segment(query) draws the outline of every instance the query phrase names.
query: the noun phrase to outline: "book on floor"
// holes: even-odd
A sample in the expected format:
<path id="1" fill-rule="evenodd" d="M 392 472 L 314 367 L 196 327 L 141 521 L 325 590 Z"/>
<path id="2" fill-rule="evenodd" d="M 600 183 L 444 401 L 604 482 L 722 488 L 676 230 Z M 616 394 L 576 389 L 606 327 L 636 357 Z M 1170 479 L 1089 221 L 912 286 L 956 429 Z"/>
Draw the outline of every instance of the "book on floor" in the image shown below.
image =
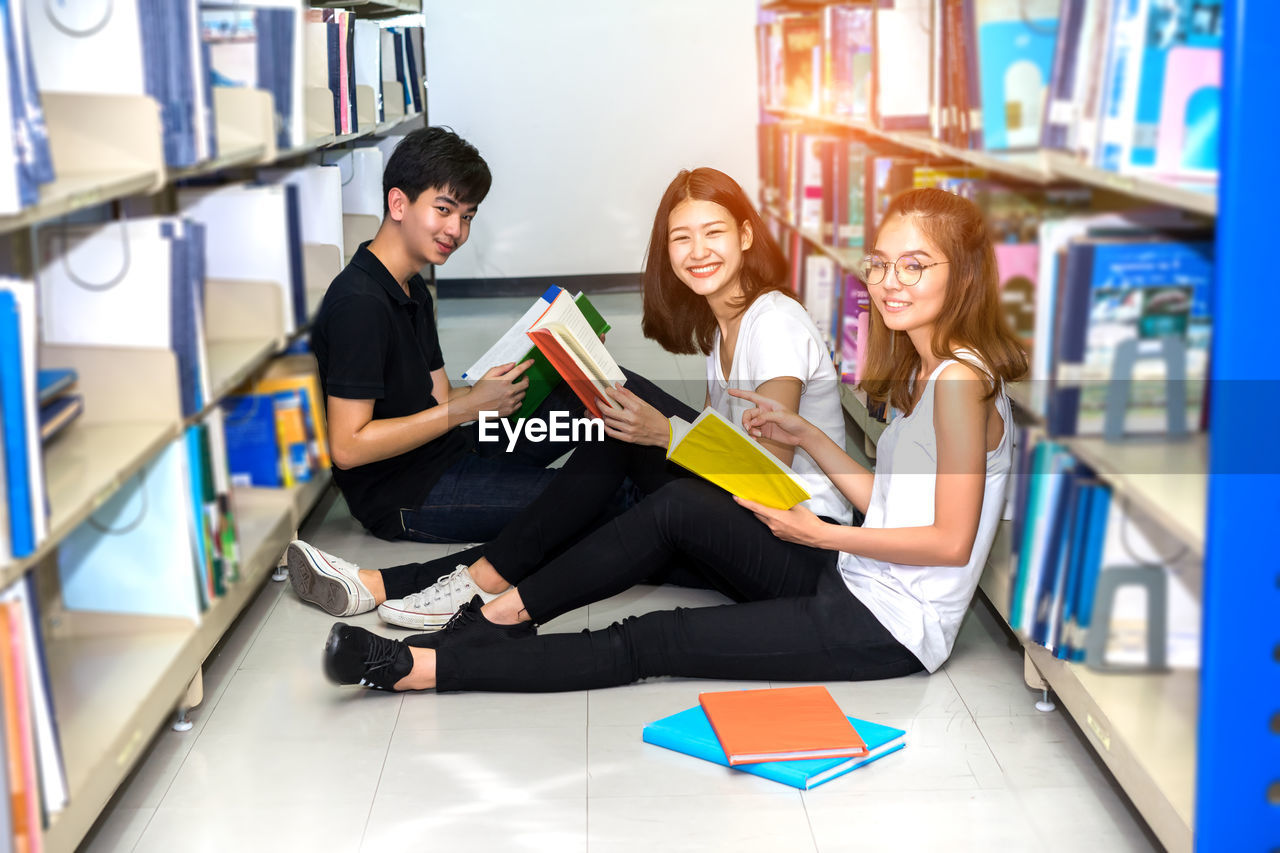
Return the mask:
<path id="1" fill-rule="evenodd" d="M 824 686 L 802 686 L 797 687 L 724 691 L 701 693 L 699 699 L 731 766 L 767 761 L 866 756 L 867 746 Z"/>
<path id="2" fill-rule="evenodd" d="M 582 351 L 594 343 L 596 348 L 604 353 L 603 357 L 593 356 L 592 361 L 606 360 L 611 371 L 604 380 L 605 386 L 622 380 L 622 373 L 598 339 L 612 328 L 583 293 L 571 298 L 563 288 L 552 286 L 470 367 L 462 375 L 462 380 L 474 385 L 492 367 L 507 363 L 519 363 L 533 358 L 534 364 L 522 375 L 530 381 L 521 407 L 512 417 L 518 420 L 530 416 L 563 378 L 569 378 L 575 391 L 594 415 L 600 416 L 596 401 L 597 393 L 592 384 L 565 374 L 561 367 L 567 359 L 557 363 L 546 354 L 543 347 L 552 348 L 561 346 L 553 343 L 556 334 L 564 334 L 560 329 L 550 330 L 551 325 L 572 329 L 576 348 Z M 532 333 L 545 327 L 548 331 L 541 335 L 542 345 Z"/>
<path id="3" fill-rule="evenodd" d="M 848 716 L 847 721 L 855 728 L 867 747 L 867 754 L 858 757 L 776 761 L 733 765 L 732 769 L 779 782 L 803 790 L 808 790 L 902 749 L 905 745 L 904 730 Z M 641 737 L 646 742 L 727 767 L 731 766 L 702 707 L 699 705 L 645 725 Z"/>
<path id="4" fill-rule="evenodd" d="M 672 434 L 669 442 L 667 456 L 670 460 L 737 496 L 775 508 L 788 509 L 812 497 L 797 474 L 739 427 L 709 406 L 691 424 L 676 416 L 670 419 Z"/>

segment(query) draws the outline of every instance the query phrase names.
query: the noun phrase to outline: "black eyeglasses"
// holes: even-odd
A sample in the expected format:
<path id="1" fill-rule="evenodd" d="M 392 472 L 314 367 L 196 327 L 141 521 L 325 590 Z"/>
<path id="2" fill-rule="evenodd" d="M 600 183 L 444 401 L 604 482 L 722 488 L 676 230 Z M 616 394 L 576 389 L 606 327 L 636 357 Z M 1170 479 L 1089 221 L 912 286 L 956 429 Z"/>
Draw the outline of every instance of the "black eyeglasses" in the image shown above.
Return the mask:
<path id="1" fill-rule="evenodd" d="M 931 267 L 948 263 L 948 261 L 941 261 L 929 264 L 921 264 L 916 257 L 911 255 L 902 255 L 892 265 L 898 282 L 904 286 L 913 286 L 919 283 L 925 270 Z M 869 285 L 878 285 L 883 282 L 890 264 L 880 256 L 870 255 L 863 258 L 862 263 L 863 280 Z"/>

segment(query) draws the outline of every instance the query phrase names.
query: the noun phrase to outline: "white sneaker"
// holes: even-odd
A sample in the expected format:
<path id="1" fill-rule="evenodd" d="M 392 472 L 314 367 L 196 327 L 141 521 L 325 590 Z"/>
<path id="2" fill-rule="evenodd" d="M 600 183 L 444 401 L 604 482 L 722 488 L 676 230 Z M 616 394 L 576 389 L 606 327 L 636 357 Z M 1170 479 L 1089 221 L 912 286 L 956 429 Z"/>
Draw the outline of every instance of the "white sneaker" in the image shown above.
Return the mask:
<path id="1" fill-rule="evenodd" d="M 473 581 L 466 565 L 458 565 L 451 574 L 441 576 L 432 586 L 401 599 L 389 600 L 378 606 L 378 615 L 385 622 L 392 625 L 420 630 L 437 630 L 445 625 L 457 610 L 478 594 L 486 603 L 497 596 L 480 590 Z"/>
<path id="2" fill-rule="evenodd" d="M 374 594 L 359 580 L 357 565 L 320 550 L 301 540 L 294 540 L 288 546 L 286 556 L 291 584 L 299 598 L 320 607 L 334 616 L 345 617 L 367 612 L 375 608 Z"/>

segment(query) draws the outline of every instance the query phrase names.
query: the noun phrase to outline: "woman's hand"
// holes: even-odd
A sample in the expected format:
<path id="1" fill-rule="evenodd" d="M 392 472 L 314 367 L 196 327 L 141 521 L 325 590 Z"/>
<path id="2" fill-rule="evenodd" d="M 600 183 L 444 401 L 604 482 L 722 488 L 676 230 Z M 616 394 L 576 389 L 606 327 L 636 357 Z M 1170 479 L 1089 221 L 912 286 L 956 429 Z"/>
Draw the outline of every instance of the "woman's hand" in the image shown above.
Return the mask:
<path id="1" fill-rule="evenodd" d="M 636 444 L 667 447 L 670 435 L 670 428 L 666 417 L 654 407 L 620 385 L 616 385 L 607 391 L 609 406 L 601 407 L 606 434 L 614 438 Z"/>
<path id="2" fill-rule="evenodd" d="M 791 446 L 800 446 L 808 435 L 817 428 L 802 417 L 786 408 L 776 401 L 752 392 L 733 389 L 729 389 L 728 393 L 753 403 L 754 407 L 743 413 L 742 426 L 750 435 Z"/>
<path id="3" fill-rule="evenodd" d="M 735 502 L 753 513 L 778 538 L 789 542 L 816 547 L 827 547 L 824 543 L 824 536 L 830 526 L 811 511 L 799 504 L 788 510 L 772 508 L 759 503 L 735 496 Z"/>

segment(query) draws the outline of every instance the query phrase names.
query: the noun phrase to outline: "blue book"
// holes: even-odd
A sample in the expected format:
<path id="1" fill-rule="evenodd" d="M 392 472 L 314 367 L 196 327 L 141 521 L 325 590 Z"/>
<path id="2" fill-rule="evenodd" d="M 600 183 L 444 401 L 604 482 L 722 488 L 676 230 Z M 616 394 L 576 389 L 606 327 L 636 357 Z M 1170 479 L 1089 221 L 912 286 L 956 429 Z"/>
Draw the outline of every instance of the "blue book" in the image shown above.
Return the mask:
<path id="1" fill-rule="evenodd" d="M 38 412 L 41 443 L 47 443 L 60 433 L 83 412 L 83 396 L 76 394 L 67 394 L 56 398 L 50 403 L 41 405 Z"/>
<path id="2" fill-rule="evenodd" d="M 732 769 L 745 772 L 805 790 L 810 789 L 901 749 L 905 746 L 905 731 L 881 724 L 849 717 L 851 723 L 868 748 L 868 755 L 851 758 L 836 758 L 765 762 L 735 765 Z M 692 708 L 645 725 L 642 734 L 642 741 L 728 767 L 727 758 L 700 704 Z"/>
<path id="3" fill-rule="evenodd" d="M 1222 16 L 1221 0 L 1173 0 L 1172 3 L 1151 4 L 1145 28 L 1145 41 L 1141 48 L 1135 122 L 1132 147 L 1129 153 L 1129 166 L 1152 169 L 1156 166 L 1158 130 L 1161 120 L 1161 109 L 1171 49 L 1180 46 L 1214 48 L 1220 49 L 1222 45 Z"/>
<path id="4" fill-rule="evenodd" d="M 77 374 L 74 369 L 64 368 L 39 369 L 37 378 L 38 398 L 38 403 L 42 406 L 69 389 L 77 380 Z"/>
<path id="5" fill-rule="evenodd" d="M 1209 291 L 1214 272 L 1213 243 L 1202 240 L 1179 242 L 1135 236 L 1099 237 L 1074 242 L 1067 249 L 1065 272 L 1061 278 L 1054 336 L 1054 374 L 1060 364 L 1078 364 L 1109 377 L 1118 343 L 1126 338 L 1139 340 L 1139 354 L 1145 354 L 1163 336 L 1179 337 L 1186 343 L 1189 422 L 1194 430 L 1203 397 L 1203 384 L 1207 371 L 1210 331 Z M 1092 380 L 1079 387 L 1051 387 L 1047 419 L 1051 435 L 1084 435 L 1101 433 L 1108 381 Z M 1163 382 L 1138 380 L 1132 384 L 1125 432 L 1162 433 L 1166 429 Z"/>
<path id="6" fill-rule="evenodd" d="M 276 430 L 274 402 L 270 394 L 226 397 L 221 404 L 225 414 L 225 437 L 231 482 L 233 486 L 279 487 L 283 485 L 281 473 L 279 448 Z"/>
<path id="7" fill-rule="evenodd" d="M 14 557 L 25 557 L 35 550 L 35 536 L 28 459 L 26 401 L 24 394 L 22 362 L 22 336 L 17 303 L 13 293 L 0 288 L 0 415 L 0 427 L 3 431 L 6 482 L 5 486 L 10 526 L 10 547 Z"/>
<path id="8" fill-rule="evenodd" d="M 1055 49 L 1057 30 L 1057 18 L 1028 18 L 1020 16 L 1010 19 L 987 22 L 978 26 L 978 44 L 982 127 L 985 144 L 990 149 L 1030 148 L 1040 144 L 1043 110 Z"/>
<path id="9" fill-rule="evenodd" d="M 1090 624 L 1098 576 L 1100 572 L 1106 535 L 1110 517 L 1111 493 L 1109 487 L 1098 485 L 1090 507 L 1090 516 L 1085 544 L 1086 551 L 1082 558 L 1079 588 L 1075 591 L 1074 612 L 1074 622 L 1075 628 L 1069 650 L 1070 660 L 1078 662 L 1084 662 L 1086 646 L 1085 640 Z"/>

